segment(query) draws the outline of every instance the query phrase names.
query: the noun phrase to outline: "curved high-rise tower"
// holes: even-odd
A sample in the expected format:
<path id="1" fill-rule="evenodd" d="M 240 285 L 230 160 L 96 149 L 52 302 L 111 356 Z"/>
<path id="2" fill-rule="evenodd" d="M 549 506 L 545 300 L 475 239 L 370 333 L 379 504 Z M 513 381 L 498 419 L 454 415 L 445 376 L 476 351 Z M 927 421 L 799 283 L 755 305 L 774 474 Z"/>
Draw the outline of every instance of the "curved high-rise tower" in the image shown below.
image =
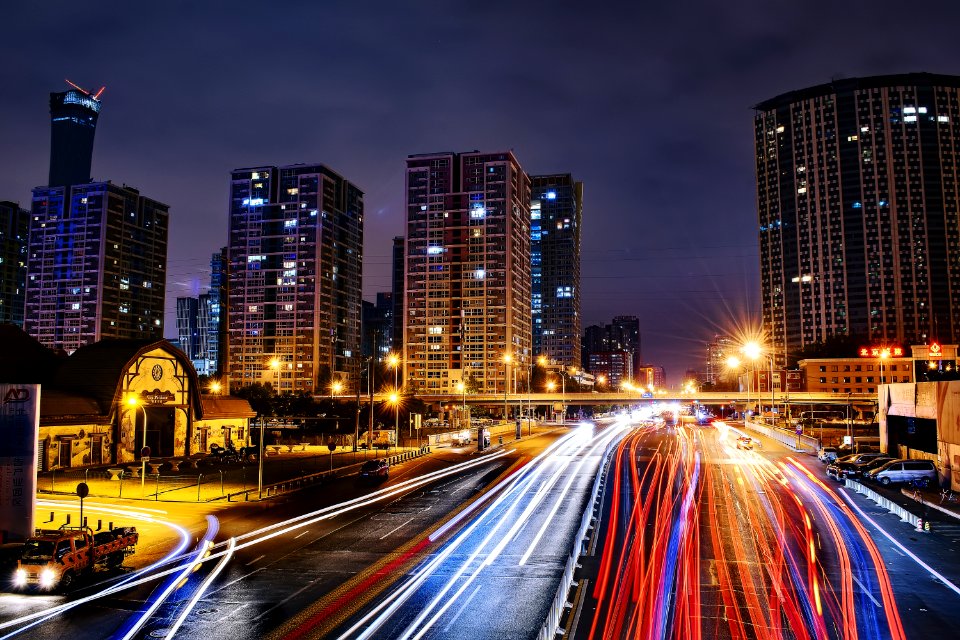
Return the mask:
<path id="1" fill-rule="evenodd" d="M 99 96 L 102 89 L 94 95 L 74 85 L 73 88 L 65 92 L 50 94 L 51 131 L 51 150 L 48 186 L 55 187 L 89 183 L 91 179 L 91 169 L 94 138 L 97 121 L 101 106 Z"/>
<path id="2" fill-rule="evenodd" d="M 845 79 L 781 95 L 756 105 L 755 134 L 758 215 L 764 328 L 773 340 L 777 361 L 805 346 L 835 335 L 860 336 L 874 343 L 890 342 L 922 344 L 933 340 L 955 343 L 960 335 L 960 223 L 958 219 L 958 154 L 960 150 L 960 77 L 915 73 L 911 74 Z"/>

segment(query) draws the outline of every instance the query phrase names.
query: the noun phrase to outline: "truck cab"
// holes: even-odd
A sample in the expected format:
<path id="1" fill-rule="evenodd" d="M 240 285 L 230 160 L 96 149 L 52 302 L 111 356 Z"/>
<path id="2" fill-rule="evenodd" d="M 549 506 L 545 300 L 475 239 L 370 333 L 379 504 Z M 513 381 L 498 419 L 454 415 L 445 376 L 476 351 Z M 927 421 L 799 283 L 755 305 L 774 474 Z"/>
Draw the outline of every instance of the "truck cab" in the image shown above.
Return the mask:
<path id="1" fill-rule="evenodd" d="M 119 528 L 95 534 L 87 527 L 64 527 L 54 530 L 38 530 L 25 543 L 13 577 L 13 586 L 19 589 L 36 588 L 44 590 L 67 590 L 77 577 L 101 564 L 114 567 L 120 566 L 127 554 L 132 553 L 138 540 L 138 535 L 134 527 Z"/>

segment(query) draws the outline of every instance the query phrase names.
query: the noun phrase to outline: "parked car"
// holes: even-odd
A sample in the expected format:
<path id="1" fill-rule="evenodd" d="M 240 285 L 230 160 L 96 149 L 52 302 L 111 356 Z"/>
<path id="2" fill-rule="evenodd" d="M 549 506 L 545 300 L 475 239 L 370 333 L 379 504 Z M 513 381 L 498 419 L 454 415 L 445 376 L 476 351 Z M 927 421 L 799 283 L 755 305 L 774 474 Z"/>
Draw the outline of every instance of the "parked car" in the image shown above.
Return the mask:
<path id="1" fill-rule="evenodd" d="M 921 481 L 925 480 L 932 484 L 937 482 L 938 476 L 935 464 L 929 460 L 894 460 L 882 466 L 869 471 L 864 475 L 865 479 L 878 482 L 884 485 L 895 483 L 904 483 L 916 480 Z"/>
<path id="2" fill-rule="evenodd" d="M 360 479 L 372 481 L 383 481 L 388 478 L 390 465 L 386 459 L 375 459 L 367 461 L 361 466 L 359 474 Z"/>
<path id="3" fill-rule="evenodd" d="M 752 443 L 752 439 L 746 436 L 742 436 L 737 439 L 737 448 L 740 449 L 750 450 L 753 448 Z"/>
<path id="4" fill-rule="evenodd" d="M 821 447 L 818 452 L 818 458 L 821 462 L 825 463 L 829 463 L 835 461 L 838 457 L 838 449 L 835 447 Z"/>
<path id="5" fill-rule="evenodd" d="M 857 477 L 867 470 L 881 466 L 886 463 L 895 459 L 884 456 L 871 457 L 869 454 L 861 454 L 869 459 L 863 460 L 857 460 L 858 456 L 849 456 L 850 460 L 837 460 L 828 465 L 826 469 L 826 475 L 838 481 L 841 481 L 849 477 Z"/>

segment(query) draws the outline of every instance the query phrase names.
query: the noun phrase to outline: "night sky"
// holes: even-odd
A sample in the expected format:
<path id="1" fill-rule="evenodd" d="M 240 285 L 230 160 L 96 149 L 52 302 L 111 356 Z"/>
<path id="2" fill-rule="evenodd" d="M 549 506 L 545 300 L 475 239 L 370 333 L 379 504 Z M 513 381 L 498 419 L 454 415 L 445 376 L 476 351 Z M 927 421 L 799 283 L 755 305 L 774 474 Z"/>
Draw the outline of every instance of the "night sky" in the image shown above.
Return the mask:
<path id="1" fill-rule="evenodd" d="M 570 172 L 585 184 L 582 253 L 583 325 L 603 324 L 616 315 L 639 315 L 645 361 L 666 367 L 669 382 L 677 383 L 687 367 L 702 368 L 706 343 L 714 333 L 759 324 L 759 287 L 751 106 L 783 92 L 846 77 L 918 71 L 960 74 L 957 40 L 960 3 L 779 1 L 701 2 L 323 2 L 237 2 L 22 2 L 4 6 L 0 66 L 0 197 L 29 206 L 30 189 L 47 181 L 49 146 L 48 93 L 66 89 L 65 77 L 92 91 L 106 84 L 93 158 L 93 177 L 128 184 L 171 206 L 166 334 L 175 337 L 174 297 L 200 293 L 209 283 L 209 254 L 226 243 L 229 170 L 252 165 L 324 162 L 366 192 L 364 298 L 389 290 L 391 237 L 403 234 L 404 160 L 409 153 L 513 149 L 527 173 Z"/>

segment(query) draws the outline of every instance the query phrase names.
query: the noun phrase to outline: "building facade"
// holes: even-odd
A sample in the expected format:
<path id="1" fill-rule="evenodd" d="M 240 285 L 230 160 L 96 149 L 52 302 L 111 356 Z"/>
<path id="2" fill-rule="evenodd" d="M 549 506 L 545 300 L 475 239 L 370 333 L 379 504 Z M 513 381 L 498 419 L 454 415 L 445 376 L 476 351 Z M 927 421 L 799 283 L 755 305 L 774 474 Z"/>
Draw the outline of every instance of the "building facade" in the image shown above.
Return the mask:
<path id="1" fill-rule="evenodd" d="M 613 379 L 628 381 L 635 380 L 642 366 L 641 336 L 638 316 L 615 316 L 610 324 L 588 326 L 584 332 L 582 343 L 583 354 L 581 359 L 584 367 L 593 374 L 604 374 Z M 615 368 L 621 367 L 616 362 L 622 362 L 622 369 L 619 373 L 612 370 L 607 372 L 593 369 L 593 367 L 603 367 L 605 362 Z"/>
<path id="2" fill-rule="evenodd" d="M 229 226 L 227 311 L 228 317 L 228 373 L 232 389 L 255 383 L 269 383 L 283 392 L 323 392 L 334 378 L 356 384 L 360 350 L 363 228 L 363 192 L 324 164 L 308 165 L 268 166 L 234 170 L 231 177 Z"/>
<path id="3" fill-rule="evenodd" d="M 405 239 L 402 235 L 393 238 L 392 251 L 392 273 L 391 282 L 392 316 L 393 320 L 391 326 L 392 331 L 391 340 L 391 350 L 399 354 L 403 352 L 403 322 L 404 314 L 403 310 L 404 298 L 404 257 Z"/>
<path id="4" fill-rule="evenodd" d="M 26 280 L 26 271 L 29 229 L 29 212 L 13 202 L 0 201 L 0 323 L 10 323 L 22 328 L 23 324 Z"/>
<path id="5" fill-rule="evenodd" d="M 33 192 L 28 255 L 24 329 L 44 345 L 72 352 L 82 346 L 107 338 L 160 340 L 163 335 L 163 322 L 169 213 L 167 205 L 144 196 L 136 189 L 106 181 L 59 187 L 37 187 Z"/>
<path id="6" fill-rule="evenodd" d="M 466 380 L 481 392 L 503 392 L 517 375 L 521 389 L 532 362 L 530 242 L 530 180 L 512 152 L 436 153 L 407 157 L 404 329 L 404 380 L 413 390 L 444 392 L 455 390 L 458 382 Z"/>
<path id="7" fill-rule="evenodd" d="M 211 278 L 210 289 L 197 297 L 177 297 L 177 321 L 178 339 L 177 344 L 191 360 L 198 374 L 205 376 L 221 376 L 220 354 L 222 350 L 221 343 L 224 331 L 221 303 L 225 289 L 225 280 L 227 271 L 225 261 L 226 249 L 211 255 Z"/>
<path id="8" fill-rule="evenodd" d="M 581 366 L 581 312 L 580 257 L 583 188 L 582 182 L 574 181 L 570 174 L 531 176 L 531 254 L 533 351 L 535 355 L 544 355 L 566 366 Z"/>
<path id="9" fill-rule="evenodd" d="M 64 187 L 91 182 L 92 154 L 97 121 L 101 107 L 99 96 L 102 89 L 94 95 L 72 84 L 72 89 L 62 93 L 50 93 L 51 136 L 51 147 L 48 186 L 53 187 Z"/>
<path id="10" fill-rule="evenodd" d="M 718 335 L 714 337 L 713 341 L 707 344 L 706 363 L 706 367 L 703 382 L 714 385 L 721 381 L 727 374 L 727 359 L 732 356 L 736 355 L 737 348 L 735 340 L 728 336 Z"/>
<path id="11" fill-rule="evenodd" d="M 862 336 L 869 342 L 925 343 L 932 340 L 955 342 L 960 336 L 960 317 L 954 311 L 960 303 L 960 219 L 958 215 L 958 148 L 960 144 L 960 77 L 918 73 L 902 75 L 846 79 L 777 96 L 756 106 L 755 139 L 763 324 L 780 365 L 785 354 L 836 335 Z"/>

